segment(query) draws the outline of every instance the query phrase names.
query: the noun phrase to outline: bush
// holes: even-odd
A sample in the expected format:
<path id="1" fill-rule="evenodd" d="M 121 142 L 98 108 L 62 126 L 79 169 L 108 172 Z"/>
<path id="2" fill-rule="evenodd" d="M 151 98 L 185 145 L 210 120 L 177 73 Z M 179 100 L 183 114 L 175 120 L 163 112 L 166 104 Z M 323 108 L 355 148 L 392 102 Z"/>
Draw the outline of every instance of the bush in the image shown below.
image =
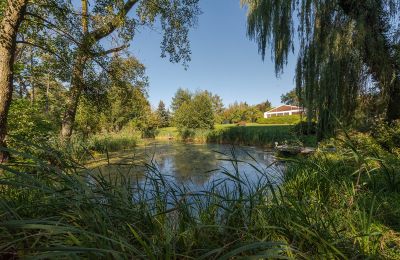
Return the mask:
<path id="1" fill-rule="evenodd" d="M 372 133 L 372 135 L 380 145 L 388 151 L 392 153 L 400 154 L 400 120 L 396 121 L 390 125 L 388 123 L 384 122 L 377 122 L 373 128 L 371 135 Z"/>
<path id="2" fill-rule="evenodd" d="M 299 122 L 300 122 L 301 118 L 300 115 L 291 115 L 287 116 L 279 116 L 268 118 L 259 118 L 257 119 L 257 123 L 262 124 L 295 124 Z"/>
<path id="3" fill-rule="evenodd" d="M 39 157 L 48 155 L 39 154 L 37 150 L 31 146 L 24 145 L 23 143 L 41 144 L 49 141 L 49 140 L 53 141 L 59 132 L 59 128 L 51 120 L 40 108 L 37 104 L 32 104 L 28 99 L 14 99 L 10 108 L 8 122 L 8 133 L 7 140 L 8 148 L 12 149 L 22 147 L 24 152 L 32 153 Z M 19 155 L 13 154 L 14 159 L 19 159 Z"/>
<path id="4" fill-rule="evenodd" d="M 293 130 L 293 132 L 297 135 L 315 135 L 317 131 L 317 126 L 316 122 L 312 121 L 310 125 L 309 124 L 308 122 L 302 121 L 294 125 Z"/>

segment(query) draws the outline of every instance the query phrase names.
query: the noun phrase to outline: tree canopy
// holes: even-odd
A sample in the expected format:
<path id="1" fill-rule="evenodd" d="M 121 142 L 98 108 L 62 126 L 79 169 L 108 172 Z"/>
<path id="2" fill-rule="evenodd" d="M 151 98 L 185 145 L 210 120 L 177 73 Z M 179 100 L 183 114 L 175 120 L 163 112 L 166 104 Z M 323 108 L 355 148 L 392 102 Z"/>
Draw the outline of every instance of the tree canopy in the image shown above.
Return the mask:
<path id="1" fill-rule="evenodd" d="M 400 61 L 399 57 L 400 53 L 399 40 L 400 28 L 398 23 L 400 2 L 393 0 L 384 0 L 370 1 L 348 0 L 318 1 L 303 0 L 299 1 L 289 0 L 272 1 L 266 0 L 242 0 L 242 4 L 248 6 L 248 36 L 257 42 L 260 54 L 265 57 L 266 49 L 270 48 L 275 64 L 276 73 L 280 73 L 287 62 L 289 52 L 294 49 L 296 39 L 299 39 L 299 53 L 296 71 L 296 86 L 297 94 L 302 93 L 302 103 L 307 109 L 308 119 L 317 118 L 319 127 L 319 135 L 330 135 L 339 120 L 346 125 L 350 123 L 357 105 L 356 101 L 361 92 L 369 91 L 371 86 L 376 86 L 385 100 L 386 119 L 390 122 L 400 118 Z"/>

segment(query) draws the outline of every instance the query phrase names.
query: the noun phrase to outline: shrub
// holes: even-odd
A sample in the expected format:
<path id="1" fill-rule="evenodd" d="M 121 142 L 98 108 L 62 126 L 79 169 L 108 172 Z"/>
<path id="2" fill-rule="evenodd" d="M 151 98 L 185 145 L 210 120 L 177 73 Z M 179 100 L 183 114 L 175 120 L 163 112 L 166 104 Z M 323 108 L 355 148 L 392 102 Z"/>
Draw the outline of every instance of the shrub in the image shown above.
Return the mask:
<path id="1" fill-rule="evenodd" d="M 175 125 L 179 128 L 202 129 L 210 129 L 214 128 L 215 119 L 214 114 L 212 107 L 212 103 L 209 96 L 204 93 L 200 93 L 195 95 L 193 99 L 189 101 L 185 101 L 174 114 L 174 121 Z"/>
<path id="2" fill-rule="evenodd" d="M 298 135 L 315 135 L 317 131 L 317 126 L 316 122 L 312 121 L 310 125 L 308 122 L 302 121 L 294 125 L 293 130 L 294 133 Z"/>
<path id="3" fill-rule="evenodd" d="M 373 128 L 372 133 L 372 135 L 381 146 L 390 152 L 398 154 L 400 154 L 400 120 L 396 121 L 390 125 L 388 123 L 384 122 L 377 122 Z"/>

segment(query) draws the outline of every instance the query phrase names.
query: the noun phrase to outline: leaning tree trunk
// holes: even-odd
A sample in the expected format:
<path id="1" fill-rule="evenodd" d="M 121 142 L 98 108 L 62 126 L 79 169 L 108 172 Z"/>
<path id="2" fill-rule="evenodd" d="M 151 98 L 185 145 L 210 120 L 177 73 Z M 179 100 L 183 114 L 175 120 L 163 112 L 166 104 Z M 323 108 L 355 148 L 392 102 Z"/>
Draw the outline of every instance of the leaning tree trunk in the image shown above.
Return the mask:
<path id="1" fill-rule="evenodd" d="M 13 89 L 13 72 L 14 56 L 16 49 L 16 40 L 18 28 L 22 21 L 26 8 L 28 0 L 7 0 L 6 6 L 0 26 L 0 147 L 6 147 L 7 121 L 8 113 L 11 102 Z M 9 155 L 7 151 L 0 151 L 0 162 L 8 161 Z"/>
<path id="2" fill-rule="evenodd" d="M 84 54 L 86 49 L 85 48 L 78 51 L 72 73 L 71 87 L 67 98 L 66 107 L 62 123 L 61 136 L 62 141 L 67 142 L 70 140 L 72 133 L 75 121 L 76 112 L 80 97 L 82 91 L 84 87 L 84 70 L 87 59 Z M 82 8 L 82 16 L 81 20 L 82 26 L 82 33 L 85 37 L 81 48 L 87 43 L 85 41 L 87 36 L 88 30 L 88 0 L 81 0 Z"/>
<path id="3" fill-rule="evenodd" d="M 123 20 L 129 11 L 140 0 L 130 0 L 126 1 L 123 7 L 117 15 L 107 23 L 93 31 L 89 32 L 88 23 L 88 0 L 81 0 L 82 8 L 82 31 L 83 37 L 80 48 L 77 55 L 72 73 L 71 88 L 67 99 L 66 108 L 63 119 L 61 133 L 61 139 L 65 142 L 69 141 L 74 127 L 76 111 L 81 93 L 85 86 L 84 79 L 84 70 L 87 61 L 95 56 L 94 54 L 89 52 L 93 46 L 98 42 L 109 35 L 122 25 Z M 107 50 L 103 55 L 109 53 Z"/>
<path id="4" fill-rule="evenodd" d="M 62 141 L 69 141 L 70 137 L 71 137 L 75 121 L 75 117 L 81 93 L 84 87 L 84 70 L 87 59 L 84 55 L 79 55 L 76 59 L 72 73 L 71 87 L 67 98 L 66 107 L 62 123 L 61 135 Z"/>

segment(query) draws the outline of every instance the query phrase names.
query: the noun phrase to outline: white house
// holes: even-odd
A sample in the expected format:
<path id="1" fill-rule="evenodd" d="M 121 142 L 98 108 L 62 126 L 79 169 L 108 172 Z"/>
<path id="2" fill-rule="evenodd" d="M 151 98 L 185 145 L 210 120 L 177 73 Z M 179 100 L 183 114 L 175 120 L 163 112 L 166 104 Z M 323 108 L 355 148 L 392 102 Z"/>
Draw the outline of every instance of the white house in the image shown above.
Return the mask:
<path id="1" fill-rule="evenodd" d="M 268 118 L 276 116 L 283 116 L 292 115 L 301 114 L 305 111 L 304 110 L 302 107 L 287 105 L 282 105 L 268 111 L 264 113 L 264 118 Z"/>

